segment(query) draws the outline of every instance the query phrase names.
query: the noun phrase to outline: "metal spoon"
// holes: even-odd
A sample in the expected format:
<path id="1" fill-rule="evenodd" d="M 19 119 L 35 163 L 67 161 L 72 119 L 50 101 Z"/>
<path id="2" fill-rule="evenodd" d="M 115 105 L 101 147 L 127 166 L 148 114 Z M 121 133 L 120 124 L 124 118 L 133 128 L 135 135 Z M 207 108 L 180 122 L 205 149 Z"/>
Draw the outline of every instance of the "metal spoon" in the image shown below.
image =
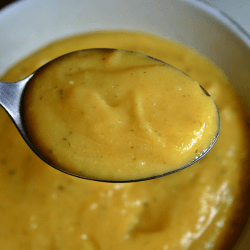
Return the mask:
<path id="1" fill-rule="evenodd" d="M 41 159 L 48 164 L 56 169 L 73 176 L 85 179 L 89 179 L 83 176 L 77 175 L 73 173 L 65 171 L 65 170 L 60 168 L 60 166 L 56 166 L 52 164 L 41 155 L 32 142 L 29 137 L 27 133 L 22 115 L 22 110 L 21 110 L 24 93 L 25 89 L 28 84 L 30 79 L 43 67 L 40 68 L 33 73 L 24 79 L 20 81 L 9 83 L 0 81 L 0 106 L 2 106 L 8 114 L 12 120 L 19 131 L 21 135 L 25 141 L 34 153 Z M 192 161 L 188 164 L 184 166 L 173 171 L 167 172 L 163 174 L 146 178 L 141 179 L 121 181 L 113 180 L 104 180 L 90 179 L 91 180 L 106 182 L 133 182 L 147 180 L 156 178 L 171 174 L 183 169 L 195 163 L 205 156 L 212 148 L 217 140 L 220 132 L 220 118 L 218 109 L 217 107 L 218 118 L 219 124 L 217 134 L 211 142 L 210 146 L 203 151 L 203 153 L 198 156 Z M 206 90 L 201 86 L 200 86 L 206 95 L 210 96 Z M 152 57 L 148 57 L 153 60 L 161 61 Z M 111 49 L 104 49 L 107 50 L 113 50 Z M 184 74 L 186 73 L 179 71 Z M 163 63 L 169 65 L 164 62 Z M 168 65 L 172 67 L 174 66 Z"/>

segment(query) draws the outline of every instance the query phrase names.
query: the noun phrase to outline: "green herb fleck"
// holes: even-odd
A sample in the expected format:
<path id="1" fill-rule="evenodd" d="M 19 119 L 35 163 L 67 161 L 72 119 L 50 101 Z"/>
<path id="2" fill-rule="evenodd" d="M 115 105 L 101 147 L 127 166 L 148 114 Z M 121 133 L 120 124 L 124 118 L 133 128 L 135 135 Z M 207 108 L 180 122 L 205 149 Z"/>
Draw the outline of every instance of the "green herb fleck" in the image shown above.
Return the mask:
<path id="1" fill-rule="evenodd" d="M 11 169 L 10 171 L 9 169 L 9 175 L 15 175 L 16 174 L 16 170 L 15 169 Z"/>
<path id="2" fill-rule="evenodd" d="M 62 191 L 66 188 L 62 185 L 59 185 L 58 188 L 61 192 Z"/>
<path id="3" fill-rule="evenodd" d="M 8 162 L 7 161 L 5 158 L 2 158 L 0 161 L 1 164 L 4 165 Z"/>

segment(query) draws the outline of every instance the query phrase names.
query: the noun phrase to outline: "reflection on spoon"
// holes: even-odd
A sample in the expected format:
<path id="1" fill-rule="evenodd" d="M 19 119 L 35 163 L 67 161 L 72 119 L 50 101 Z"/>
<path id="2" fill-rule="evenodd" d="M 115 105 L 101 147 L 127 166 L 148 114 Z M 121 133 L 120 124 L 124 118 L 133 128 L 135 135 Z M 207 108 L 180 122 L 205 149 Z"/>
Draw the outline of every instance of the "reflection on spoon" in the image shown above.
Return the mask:
<path id="1" fill-rule="evenodd" d="M 22 81 L 11 83 L 0 82 L 0 103 L 10 116 L 30 148 L 44 161 L 55 168 L 71 175 L 86 179 L 110 182 L 124 182 L 145 180 L 159 177 L 173 173 L 189 166 L 201 159 L 212 148 L 218 137 L 220 129 L 220 119 L 218 110 L 214 102 L 207 92 L 195 81 L 187 75 L 168 64 L 142 54 L 129 51 L 109 49 L 90 49 L 70 53 L 54 60 L 42 67 Z"/>

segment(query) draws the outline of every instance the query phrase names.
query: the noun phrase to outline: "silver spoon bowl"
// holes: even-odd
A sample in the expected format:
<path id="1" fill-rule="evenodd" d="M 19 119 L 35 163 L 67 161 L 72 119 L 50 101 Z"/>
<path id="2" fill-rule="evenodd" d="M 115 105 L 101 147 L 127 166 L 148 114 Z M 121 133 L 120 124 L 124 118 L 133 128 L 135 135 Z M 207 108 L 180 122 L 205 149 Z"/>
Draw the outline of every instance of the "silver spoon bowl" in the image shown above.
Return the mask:
<path id="1" fill-rule="evenodd" d="M 22 137 L 33 152 L 41 159 L 49 165 L 58 170 L 67 174 L 77 177 L 85 179 L 104 182 L 119 183 L 134 182 L 147 180 L 162 177 L 176 172 L 186 168 L 190 166 L 198 161 L 206 155 L 212 148 L 216 142 L 220 133 L 220 117 L 218 109 L 217 110 L 219 124 L 217 133 L 208 148 L 207 148 L 192 161 L 186 165 L 173 171 L 170 171 L 160 175 L 154 176 L 149 177 L 141 179 L 120 181 L 114 180 L 102 180 L 86 178 L 86 177 L 72 173 L 60 168 L 60 166 L 56 166 L 52 164 L 39 153 L 35 146 L 30 139 L 27 132 L 23 118 L 22 113 L 22 105 L 25 89 L 28 84 L 30 80 L 43 66 L 24 79 L 20 81 L 9 83 L 11 82 L 4 82 L 0 81 L 0 104 L 8 114 L 14 123 Z M 171 67 L 173 66 L 152 57 L 147 56 L 151 59 L 159 61 L 166 64 Z M 210 96 L 208 92 L 201 86 L 201 88 L 207 96 Z M 102 49 L 105 50 L 115 50 L 113 49 Z M 186 75 L 184 72 L 180 71 L 182 73 Z M 100 48 L 96 50 L 101 50 Z"/>

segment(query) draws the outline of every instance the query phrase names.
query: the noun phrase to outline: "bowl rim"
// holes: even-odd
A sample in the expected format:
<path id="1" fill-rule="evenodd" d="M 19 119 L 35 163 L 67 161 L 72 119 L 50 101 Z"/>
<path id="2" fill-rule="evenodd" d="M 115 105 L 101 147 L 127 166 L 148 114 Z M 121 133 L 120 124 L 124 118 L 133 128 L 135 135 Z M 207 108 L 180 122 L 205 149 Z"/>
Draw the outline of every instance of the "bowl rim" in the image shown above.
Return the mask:
<path id="1" fill-rule="evenodd" d="M 250 33 L 243 28 L 240 24 L 229 15 L 219 8 L 210 3 L 205 0 L 185 0 L 184 2 L 188 4 L 190 4 L 199 9 L 206 12 L 215 18 L 220 22 L 221 22 L 226 26 L 237 36 L 243 41 L 246 46 L 250 49 Z M 35 0 L 17 0 L 15 1 L 10 3 L 5 6 L 1 9 L 0 10 L 0 24 L 3 19 L 8 18 L 11 14 L 15 14 L 16 11 L 21 11 L 25 6 L 31 2 L 35 2 Z M 183 0 L 174 0 L 179 2 L 183 2 Z"/>
<path id="2" fill-rule="evenodd" d="M 185 1 L 190 3 L 206 12 L 210 14 L 221 22 L 226 26 L 235 34 L 242 39 L 242 40 L 245 44 L 250 50 L 250 33 L 243 28 L 240 24 L 229 15 L 225 12 L 219 8 L 213 5 L 205 0 L 185 0 Z"/>
<path id="3" fill-rule="evenodd" d="M 229 28 L 234 33 L 239 37 L 240 37 L 250 50 L 250 33 L 243 28 L 240 24 L 229 15 L 219 8 L 210 3 L 205 0 L 185 0 L 184 2 L 188 4 L 190 4 L 203 11 L 205 11 Z M 25 9 L 25 5 L 30 3 L 31 2 L 36 2 L 33 0 L 17 0 L 15 1 L 10 3 L 5 6 L 1 9 L 0 10 L 0 23 L 4 18 L 8 18 L 10 14 L 14 14 L 17 11 L 21 11 L 24 7 Z M 174 0 L 179 2 L 183 2 L 183 0 Z"/>

